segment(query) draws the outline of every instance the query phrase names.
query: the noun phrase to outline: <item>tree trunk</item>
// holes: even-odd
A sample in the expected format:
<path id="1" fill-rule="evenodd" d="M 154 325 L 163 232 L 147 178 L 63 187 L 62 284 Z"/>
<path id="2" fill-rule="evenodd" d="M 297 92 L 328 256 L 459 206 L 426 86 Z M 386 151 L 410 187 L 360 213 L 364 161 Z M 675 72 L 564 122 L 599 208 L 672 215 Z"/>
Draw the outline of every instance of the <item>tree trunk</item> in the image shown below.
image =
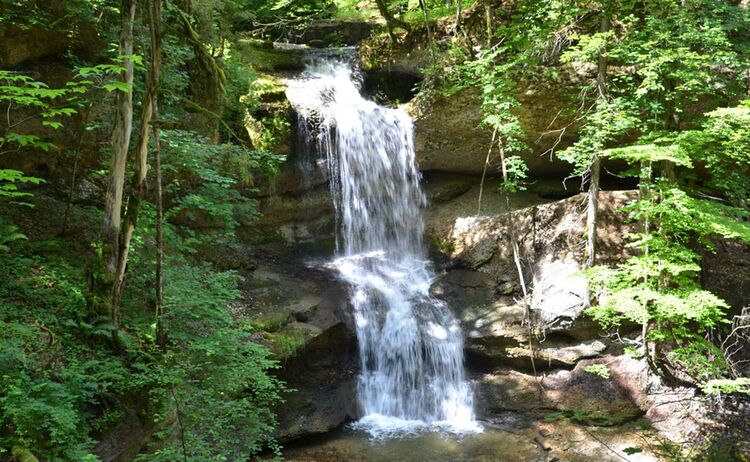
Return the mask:
<path id="1" fill-rule="evenodd" d="M 77 175 L 81 154 L 82 145 L 85 134 L 89 116 L 93 103 L 88 103 L 80 112 L 81 116 L 80 125 L 77 135 L 77 140 L 75 152 L 75 157 L 70 187 L 65 210 L 63 216 L 60 233 L 58 234 L 61 236 L 65 236 L 67 229 L 67 225 L 69 217 L 70 208 L 71 208 L 75 193 L 75 188 L 77 180 Z"/>
<path id="2" fill-rule="evenodd" d="M 432 35 L 429 18 L 429 12 L 428 8 L 426 4 L 426 0 L 418 0 L 423 12 L 428 41 L 430 49 L 430 56 L 434 58 L 434 49 Z"/>
<path id="3" fill-rule="evenodd" d="M 485 12 L 485 18 L 486 36 L 487 34 L 486 40 L 487 48 L 491 47 L 492 41 L 492 31 L 493 27 L 492 22 L 492 13 L 491 6 L 489 0 L 484 4 Z"/>
<path id="4" fill-rule="evenodd" d="M 586 228 L 587 232 L 586 255 L 585 267 L 590 268 L 594 266 L 596 253 L 596 236 L 598 212 L 598 203 L 600 172 L 600 160 L 596 156 L 590 168 L 590 181 L 588 193 L 587 215 Z"/>
<path id="5" fill-rule="evenodd" d="M 533 342 L 533 322 L 528 290 L 526 283 L 521 260 L 521 252 L 515 226 L 515 222 L 510 201 L 510 195 L 508 189 L 505 187 L 503 192 L 508 220 L 508 227 L 514 261 L 516 268 L 520 286 L 522 290 L 523 297 L 522 304 L 524 306 L 528 325 L 528 345 L 532 370 L 535 378 L 538 378 L 537 369 L 535 363 L 535 352 Z M 507 183 L 509 179 L 506 162 L 505 149 L 502 136 L 498 137 L 498 148 L 500 155 L 501 170 L 503 181 Z M 542 390 L 542 384 L 537 380 L 538 385 Z"/>
<path id="6" fill-rule="evenodd" d="M 116 330 L 118 324 L 117 313 L 112 308 L 111 304 L 117 269 L 120 246 L 121 215 L 126 163 L 132 129 L 133 107 L 132 87 L 134 74 L 134 64 L 131 58 L 134 46 L 133 28 L 136 8 L 136 0 L 121 0 L 121 29 L 119 39 L 119 55 L 124 57 L 123 64 L 124 70 L 120 76 L 121 81 L 131 87 L 127 92 L 117 91 L 115 122 L 111 142 L 112 148 L 108 186 L 105 198 L 104 216 L 100 246 L 100 266 L 95 272 L 92 290 L 95 308 L 103 314 L 108 314 Z"/>
<path id="7" fill-rule="evenodd" d="M 157 258 L 156 262 L 155 291 L 156 301 L 155 305 L 156 333 L 157 344 L 163 349 L 166 345 L 166 332 L 163 325 L 163 262 L 164 258 L 163 219 L 163 194 L 161 168 L 160 128 L 159 121 L 158 98 L 160 87 L 161 39 L 162 32 L 161 13 L 161 0 L 151 0 L 152 8 L 150 18 L 152 49 L 159 51 L 154 52 L 154 80 L 157 90 L 153 95 L 153 117 L 155 122 L 153 126 L 155 167 L 156 173 L 156 250 Z"/>
<path id="8" fill-rule="evenodd" d="M 127 207 L 121 232 L 114 287 L 111 304 L 115 322 L 119 317 L 119 309 L 125 282 L 125 277 L 129 255 L 130 245 L 136 226 L 145 184 L 148 167 L 147 159 L 148 155 L 149 129 L 153 111 L 153 88 L 149 80 L 147 87 L 139 128 L 139 140 L 135 158 L 135 167 L 130 194 L 127 203 Z M 112 323 L 117 327 L 116 322 Z"/>
<path id="9" fill-rule="evenodd" d="M 116 275 L 112 299 L 112 309 L 117 320 L 125 283 L 128 260 L 131 241 L 136 227 L 142 199 L 145 188 L 148 164 L 149 133 L 158 91 L 159 91 L 161 55 L 160 32 L 156 26 L 161 12 L 159 0 L 149 0 L 147 5 L 151 40 L 151 61 L 146 88 L 145 101 L 142 112 L 139 129 L 139 139 L 135 161 L 135 168 L 131 193 L 127 205 L 124 225 L 121 233 Z"/>
<path id="10" fill-rule="evenodd" d="M 458 0 L 457 3 L 456 9 L 456 13 L 454 29 L 454 34 L 457 35 L 459 31 L 461 26 L 462 4 L 462 0 Z"/>
<path id="11" fill-rule="evenodd" d="M 601 170 L 599 154 L 595 152 L 590 167 L 588 196 L 586 230 L 587 235 L 585 264 L 585 268 L 590 268 L 595 264 L 596 258 L 596 240 L 599 195 L 600 187 L 600 174 Z M 598 58 L 597 87 L 600 100 L 607 101 L 606 75 L 607 71 L 607 59 L 604 52 L 600 50 Z M 609 25 L 610 21 L 609 16 L 608 6 L 605 2 L 601 17 L 600 28 L 600 33 L 605 33 L 609 31 Z"/>
<path id="12" fill-rule="evenodd" d="M 378 10 L 381 15 L 386 22 L 386 26 L 387 32 L 391 41 L 395 41 L 395 37 L 393 33 L 393 29 L 397 27 L 401 28 L 407 31 L 409 30 L 408 25 L 402 21 L 394 17 L 392 13 L 389 11 L 388 6 L 386 0 L 375 0 Z"/>

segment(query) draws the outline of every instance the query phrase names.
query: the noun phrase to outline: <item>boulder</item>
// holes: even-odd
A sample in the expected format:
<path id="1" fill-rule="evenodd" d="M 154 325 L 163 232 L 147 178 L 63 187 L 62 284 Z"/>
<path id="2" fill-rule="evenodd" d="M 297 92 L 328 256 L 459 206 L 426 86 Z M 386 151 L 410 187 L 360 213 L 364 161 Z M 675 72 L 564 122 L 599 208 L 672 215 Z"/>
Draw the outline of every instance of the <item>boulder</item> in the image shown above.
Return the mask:
<path id="1" fill-rule="evenodd" d="M 556 370 L 537 377 L 510 369 L 502 369 L 474 377 L 478 406 L 487 418 L 504 412 L 559 411 L 579 422 L 606 425 L 618 424 L 645 414 L 651 405 L 646 389 L 649 379 L 648 367 L 645 362 L 622 356 L 608 356 L 600 359 L 580 361 L 573 370 Z M 607 378 L 585 370 L 595 364 L 607 368 Z"/>
<path id="2" fill-rule="evenodd" d="M 358 416 L 356 396 L 356 380 L 359 368 L 358 351 L 352 321 L 347 287 L 329 270 L 323 267 L 304 264 L 305 258 L 299 248 L 285 251 L 267 247 L 263 249 L 264 258 L 256 260 L 253 270 L 245 274 L 244 297 L 233 314 L 246 319 L 259 330 L 254 340 L 268 346 L 282 365 L 277 375 L 285 381 L 290 391 L 284 393 L 285 404 L 279 407 L 276 435 L 280 442 L 293 440 L 304 436 L 326 432 Z"/>
<path id="3" fill-rule="evenodd" d="M 485 285 L 494 291 L 511 281 L 519 281 L 510 244 L 509 217 L 513 218 L 516 236 L 522 248 L 524 279 L 532 290 L 531 307 L 536 325 L 549 334 L 561 334 L 579 340 L 596 339 L 598 332 L 595 325 L 581 315 L 587 303 L 588 285 L 581 273 L 582 267 L 584 237 L 580 230 L 585 217 L 585 195 L 579 195 L 565 200 L 543 204 L 501 215 L 458 217 L 453 225 L 450 242 L 455 266 L 481 273 Z M 635 194 L 631 192 L 602 192 L 600 200 L 599 261 L 604 262 L 620 261 L 627 256 L 624 249 L 624 235 L 629 228 L 618 211 Z M 486 306 L 490 307 L 494 296 L 487 292 Z M 442 288 L 443 292 L 450 293 L 450 289 Z M 444 279 L 450 282 L 451 276 Z"/>
<path id="4" fill-rule="evenodd" d="M 360 414 L 356 399 L 356 385 L 358 370 L 358 354 L 353 333 L 344 323 L 339 323 L 313 338 L 293 357 L 286 360 L 279 375 L 291 390 L 283 395 L 285 402 L 278 410 L 276 436 L 280 443 L 311 435 L 325 433 L 348 421 L 358 418 Z"/>
<path id="5" fill-rule="evenodd" d="M 300 34 L 292 39 L 297 43 L 302 43 L 313 47 L 320 48 L 347 46 L 355 45 L 368 37 L 376 23 L 365 21 L 322 21 L 312 23 L 303 28 Z"/>
<path id="6" fill-rule="evenodd" d="M 715 252 L 703 251 L 702 276 L 702 282 L 705 287 L 724 299 L 738 312 L 742 307 L 750 306 L 750 260 L 750 245 L 734 240 L 715 242 Z"/>
<path id="7" fill-rule="evenodd" d="M 495 366 L 510 366 L 524 370 L 539 370 L 557 367 L 573 367 L 581 360 L 601 356 L 608 347 L 602 340 L 591 340 L 587 341 L 577 340 L 566 335 L 554 334 L 542 336 L 530 331 L 526 316 L 526 309 L 518 305 L 503 305 L 502 299 L 484 309 L 477 307 L 464 311 L 463 326 L 466 337 L 465 348 L 470 361 Z M 528 343 L 531 335 L 531 345 Z"/>

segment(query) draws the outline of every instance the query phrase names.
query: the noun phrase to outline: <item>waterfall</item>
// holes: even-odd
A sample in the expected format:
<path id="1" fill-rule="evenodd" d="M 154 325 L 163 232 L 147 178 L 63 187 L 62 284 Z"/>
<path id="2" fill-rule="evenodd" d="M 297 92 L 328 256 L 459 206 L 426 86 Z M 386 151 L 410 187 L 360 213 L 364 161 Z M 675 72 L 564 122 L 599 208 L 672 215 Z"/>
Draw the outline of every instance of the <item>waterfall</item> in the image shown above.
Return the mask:
<path id="1" fill-rule="evenodd" d="M 473 431 L 479 428 L 474 419 L 471 391 L 464 375 L 462 338 L 457 320 L 446 305 L 428 293 L 434 277 L 423 241 L 424 229 L 420 208 L 425 204 L 415 160 L 412 120 L 405 111 L 381 106 L 364 98 L 360 93 L 358 76 L 352 65 L 342 60 L 327 58 L 310 63 L 302 77 L 289 83 L 287 94 L 300 116 L 300 121 L 329 173 L 338 231 L 336 256 L 332 264 L 350 285 L 361 364 L 357 395 L 365 415 L 356 425 L 377 437 L 434 427 L 456 432 Z M 316 127 L 312 137 L 309 126 Z"/>

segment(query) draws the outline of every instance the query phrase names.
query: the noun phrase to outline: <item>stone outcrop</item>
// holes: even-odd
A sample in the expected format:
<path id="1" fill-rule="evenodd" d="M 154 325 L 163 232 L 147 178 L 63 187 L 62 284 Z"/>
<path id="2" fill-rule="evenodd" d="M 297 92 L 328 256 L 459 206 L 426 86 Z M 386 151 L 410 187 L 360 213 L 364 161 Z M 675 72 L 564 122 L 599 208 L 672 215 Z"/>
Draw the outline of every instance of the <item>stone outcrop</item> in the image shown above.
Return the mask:
<path id="1" fill-rule="evenodd" d="M 418 98 L 406 107 L 415 120 L 415 142 L 418 162 L 422 170 L 433 170 L 476 175 L 481 175 L 484 170 L 489 146 L 492 136 L 492 130 L 480 127 L 483 118 L 480 93 L 475 89 L 466 89 L 447 97 L 438 95 L 426 102 Z M 522 103 L 518 112 L 525 135 L 524 140 L 532 148 L 521 155 L 528 167 L 532 176 L 563 178 L 571 171 L 571 165 L 545 153 L 560 138 L 559 149 L 572 143 L 574 131 L 570 129 L 560 132 L 551 132 L 550 127 L 556 127 L 565 121 L 554 119 L 568 101 L 560 95 L 560 87 L 541 86 L 537 87 L 531 86 L 517 96 Z M 488 172 L 497 173 L 499 166 L 499 158 L 497 153 L 491 156 Z"/>
<path id="2" fill-rule="evenodd" d="M 247 318 L 260 330 L 253 340 L 268 345 L 282 366 L 277 375 L 286 382 L 290 391 L 284 394 L 285 404 L 279 408 L 276 436 L 282 442 L 313 434 L 325 433 L 358 416 L 355 388 L 359 363 L 348 298 L 347 288 L 326 268 L 313 264 L 307 265 L 298 248 L 290 255 L 280 248 L 267 246 L 262 249 L 264 257 L 255 260 L 253 269 L 245 274 L 244 299 L 234 315 Z"/>
<path id="3" fill-rule="evenodd" d="M 509 411 L 519 412 L 542 411 L 548 412 L 552 410 L 578 413 L 573 418 L 581 422 L 605 425 L 613 425 L 644 415 L 652 404 L 648 395 L 649 371 L 645 361 L 622 356 L 609 356 L 594 360 L 580 361 L 573 370 L 556 370 L 536 376 L 511 369 L 501 369 L 475 376 L 475 383 L 479 404 L 478 408 L 488 416 Z M 601 376 L 586 370 L 590 366 L 595 364 L 605 368 L 607 376 Z"/>
<path id="4" fill-rule="evenodd" d="M 588 285 L 581 273 L 583 257 L 583 236 L 580 232 L 585 212 L 585 197 L 581 195 L 564 200 L 516 210 L 508 214 L 456 217 L 444 247 L 449 250 L 451 260 L 445 272 L 433 287 L 433 292 L 447 301 L 453 307 L 462 323 L 469 360 L 483 367 L 512 367 L 524 370 L 536 369 L 573 368 L 582 360 L 601 356 L 613 349 L 596 324 L 581 313 L 587 305 Z M 601 201 L 599 239 L 600 262 L 619 261 L 627 255 L 623 253 L 624 236 L 629 228 L 617 211 L 634 195 L 630 192 L 603 192 Z M 508 219 L 513 218 L 522 253 L 524 277 L 532 294 L 529 310 L 519 304 L 522 293 L 511 249 Z"/>

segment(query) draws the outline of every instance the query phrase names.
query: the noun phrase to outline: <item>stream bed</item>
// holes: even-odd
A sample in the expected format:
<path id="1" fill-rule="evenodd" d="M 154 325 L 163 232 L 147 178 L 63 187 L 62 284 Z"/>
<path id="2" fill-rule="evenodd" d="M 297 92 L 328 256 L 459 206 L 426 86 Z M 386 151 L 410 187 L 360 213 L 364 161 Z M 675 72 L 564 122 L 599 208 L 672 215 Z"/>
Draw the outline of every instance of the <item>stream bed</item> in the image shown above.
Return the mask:
<path id="1" fill-rule="evenodd" d="M 581 426 L 566 420 L 552 422 L 539 421 L 522 423 L 520 428 L 510 428 L 506 425 L 493 426 L 485 423 L 484 432 L 464 435 L 464 436 L 440 432 L 427 432 L 377 440 L 372 439 L 369 433 L 346 426 L 334 432 L 284 449 L 284 460 L 291 462 L 537 462 L 607 462 L 611 461 L 652 462 L 663 460 L 664 447 L 653 431 L 641 428 L 636 423 L 614 427 L 599 427 Z"/>

